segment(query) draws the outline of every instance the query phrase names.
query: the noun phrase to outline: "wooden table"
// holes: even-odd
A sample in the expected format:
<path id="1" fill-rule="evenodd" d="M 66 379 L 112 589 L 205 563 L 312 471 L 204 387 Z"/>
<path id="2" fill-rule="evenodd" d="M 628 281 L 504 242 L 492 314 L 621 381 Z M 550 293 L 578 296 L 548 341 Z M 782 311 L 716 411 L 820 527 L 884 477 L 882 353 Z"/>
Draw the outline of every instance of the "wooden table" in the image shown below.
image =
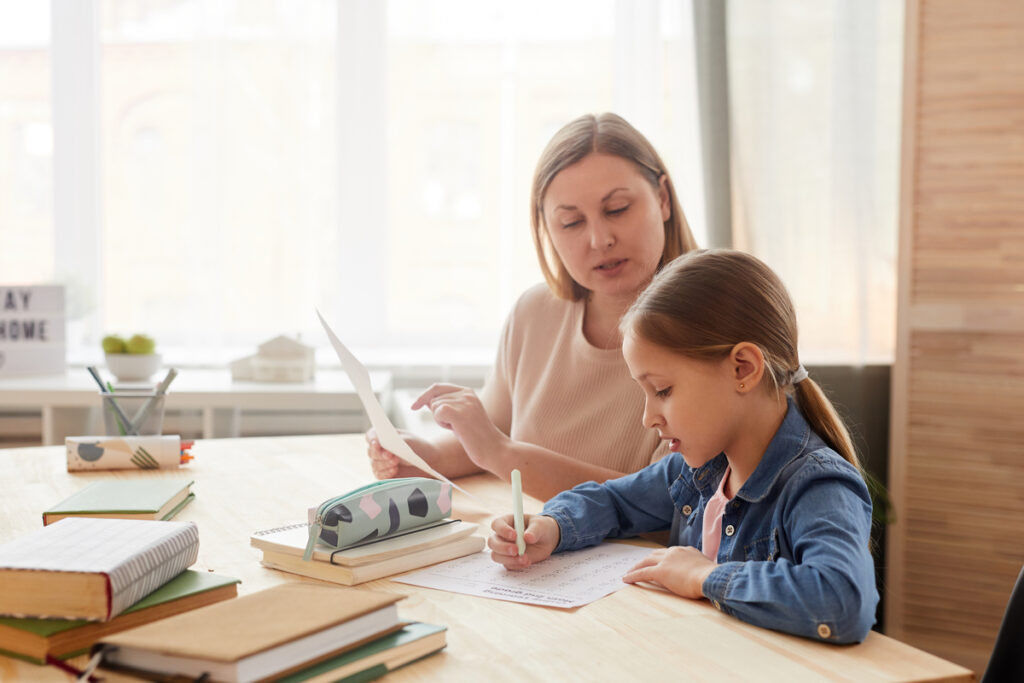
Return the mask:
<path id="1" fill-rule="evenodd" d="M 389 675 L 392 681 L 681 680 L 704 681 L 750 680 L 765 681 L 971 681 L 971 671 L 874 632 L 861 645 L 849 646 L 828 645 L 751 626 L 715 610 L 707 601 L 686 600 L 656 589 L 630 586 L 586 606 L 565 610 L 498 601 L 404 585 L 384 579 L 349 589 L 372 589 L 407 595 L 399 605 L 402 617 L 447 625 L 448 649 Z M 306 507 L 372 480 L 362 435 L 342 435 L 208 440 L 196 442 L 193 463 L 176 471 L 66 473 L 63 446 L 0 450 L 0 543 L 42 525 L 40 511 L 98 478 L 193 476 L 196 498 L 176 519 L 196 521 L 200 531 L 199 559 L 195 567 L 241 578 L 240 595 L 287 581 L 307 579 L 261 567 L 257 550 L 249 546 L 250 532 L 304 519 Z M 473 501 L 456 491 L 455 508 L 460 517 L 486 525 L 492 516 L 510 509 L 509 487 L 490 475 L 477 475 L 458 482 L 479 497 Z M 0 656 L 0 680 L 67 681 L 68 676 L 51 667 L 40 667 Z M 527 499 L 526 511 L 538 511 L 540 503 Z"/>

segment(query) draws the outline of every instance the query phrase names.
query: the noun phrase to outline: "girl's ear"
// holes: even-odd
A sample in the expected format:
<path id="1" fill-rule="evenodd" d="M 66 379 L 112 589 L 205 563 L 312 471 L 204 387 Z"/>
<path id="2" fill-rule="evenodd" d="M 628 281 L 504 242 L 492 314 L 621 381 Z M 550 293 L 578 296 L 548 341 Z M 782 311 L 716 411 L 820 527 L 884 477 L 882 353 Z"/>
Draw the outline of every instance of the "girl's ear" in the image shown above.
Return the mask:
<path id="1" fill-rule="evenodd" d="M 735 345 L 730 353 L 729 359 L 736 391 L 740 393 L 748 393 L 760 384 L 765 372 L 765 360 L 761 349 L 755 344 L 748 342 L 742 342 Z"/>

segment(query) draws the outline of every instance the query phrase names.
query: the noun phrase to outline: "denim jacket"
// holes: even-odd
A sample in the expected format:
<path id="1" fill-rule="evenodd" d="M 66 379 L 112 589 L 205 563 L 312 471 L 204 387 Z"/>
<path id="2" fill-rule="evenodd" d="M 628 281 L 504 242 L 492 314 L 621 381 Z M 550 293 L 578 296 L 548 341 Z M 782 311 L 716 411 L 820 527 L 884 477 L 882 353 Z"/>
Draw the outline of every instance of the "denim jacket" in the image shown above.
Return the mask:
<path id="1" fill-rule="evenodd" d="M 869 539 L 872 506 L 868 490 L 859 472 L 813 433 L 791 398 L 786 416 L 752 474 L 725 509 L 717 565 L 702 585 L 703 594 L 720 610 L 752 624 L 835 643 L 862 642 L 872 626 L 878 598 Z M 703 515 L 706 503 L 714 495 L 728 464 L 723 453 L 695 470 L 687 465 L 680 453 L 673 453 L 638 472 L 601 484 L 586 482 L 549 500 L 542 513 L 556 519 L 562 532 L 556 552 L 596 545 L 606 538 L 631 537 L 643 532 L 671 529 L 670 544 L 702 547 Z"/>

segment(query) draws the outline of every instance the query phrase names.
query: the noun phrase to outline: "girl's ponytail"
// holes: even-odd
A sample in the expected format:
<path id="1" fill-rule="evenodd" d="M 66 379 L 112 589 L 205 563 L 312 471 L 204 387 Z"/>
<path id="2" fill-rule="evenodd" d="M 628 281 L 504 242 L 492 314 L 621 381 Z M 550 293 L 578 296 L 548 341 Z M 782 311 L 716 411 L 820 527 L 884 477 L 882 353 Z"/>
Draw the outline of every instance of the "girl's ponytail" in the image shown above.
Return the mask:
<path id="1" fill-rule="evenodd" d="M 794 385 L 794 393 L 798 408 L 814 432 L 818 434 L 828 445 L 845 459 L 864 473 L 848 430 L 832 404 L 818 384 L 813 379 L 805 378 Z"/>

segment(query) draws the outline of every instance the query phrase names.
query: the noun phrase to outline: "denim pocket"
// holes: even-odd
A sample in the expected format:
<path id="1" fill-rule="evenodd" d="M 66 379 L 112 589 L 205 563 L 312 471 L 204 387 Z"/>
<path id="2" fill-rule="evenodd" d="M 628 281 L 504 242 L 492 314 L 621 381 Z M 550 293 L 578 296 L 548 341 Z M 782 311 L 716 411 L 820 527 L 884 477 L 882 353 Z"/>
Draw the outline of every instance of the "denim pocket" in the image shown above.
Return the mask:
<path id="1" fill-rule="evenodd" d="M 780 534 L 777 528 L 773 528 L 769 535 L 764 536 L 754 540 L 744 545 L 744 559 L 747 561 L 774 561 L 778 559 L 781 554 Z"/>
<path id="2" fill-rule="evenodd" d="M 744 561 L 763 561 L 769 559 L 773 544 L 771 536 L 764 536 L 744 545 Z"/>

